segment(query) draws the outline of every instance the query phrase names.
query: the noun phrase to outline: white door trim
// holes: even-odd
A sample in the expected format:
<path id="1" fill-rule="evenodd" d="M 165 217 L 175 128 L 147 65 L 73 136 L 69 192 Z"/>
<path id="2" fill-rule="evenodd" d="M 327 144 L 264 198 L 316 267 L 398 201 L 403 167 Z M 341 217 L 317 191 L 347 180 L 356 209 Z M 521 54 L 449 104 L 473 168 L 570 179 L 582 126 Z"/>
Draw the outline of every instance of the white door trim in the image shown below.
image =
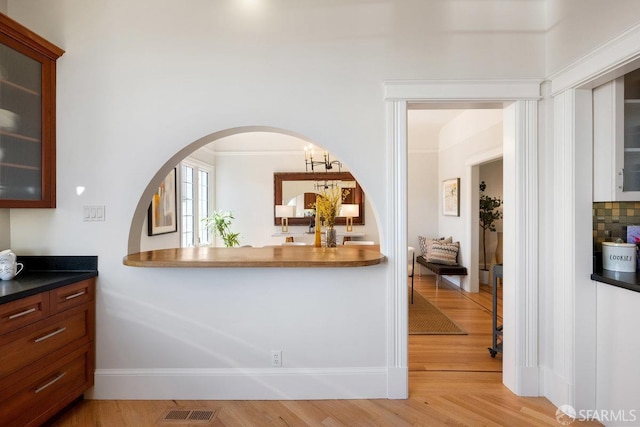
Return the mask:
<path id="1" fill-rule="evenodd" d="M 407 287 L 407 208 L 407 102 L 401 101 L 387 102 L 387 139 L 393 143 L 387 144 L 388 173 L 387 181 L 392 184 L 388 186 L 387 200 L 392 201 L 388 206 L 392 206 L 387 217 L 388 221 L 386 229 L 390 232 L 388 243 L 385 247 L 389 264 L 388 311 L 389 344 L 387 357 L 389 370 L 388 381 L 388 398 L 403 399 L 408 398 L 408 326 Z M 397 208 L 402 205 L 402 209 Z"/>
<path id="2" fill-rule="evenodd" d="M 505 205 L 506 213 L 513 219 L 505 222 L 505 227 L 512 227 L 514 239 L 504 246 L 504 283 L 513 285 L 513 292 L 505 292 L 504 308 L 505 344 L 503 359 L 503 381 L 515 394 L 533 396 L 539 395 L 538 350 L 537 273 L 538 269 L 537 246 L 537 139 L 538 114 L 537 102 L 540 98 L 540 80 L 509 81 L 397 81 L 384 83 L 385 100 L 387 104 L 387 130 L 389 162 L 389 221 L 388 228 L 392 233 L 387 248 L 390 265 L 389 314 L 389 398 L 402 398 L 408 396 L 407 338 L 408 331 L 406 294 L 407 222 L 407 135 L 406 110 L 408 102 L 502 102 L 512 104 L 505 108 L 505 120 L 505 132 L 504 162 L 512 168 L 513 180 L 504 190 L 504 197 L 513 201 Z M 395 375 L 404 371 L 407 375 Z"/>
<path id="3" fill-rule="evenodd" d="M 538 101 L 522 100 L 513 103 L 505 108 L 503 169 L 504 215 L 503 225 L 504 235 L 509 237 L 503 242 L 504 260 L 503 317 L 504 323 L 503 370 L 503 383 L 515 393 L 522 396 L 539 396 L 541 388 L 539 382 L 539 318 L 538 303 L 539 297 L 538 274 L 539 269 L 538 250 L 539 232 L 538 208 Z"/>

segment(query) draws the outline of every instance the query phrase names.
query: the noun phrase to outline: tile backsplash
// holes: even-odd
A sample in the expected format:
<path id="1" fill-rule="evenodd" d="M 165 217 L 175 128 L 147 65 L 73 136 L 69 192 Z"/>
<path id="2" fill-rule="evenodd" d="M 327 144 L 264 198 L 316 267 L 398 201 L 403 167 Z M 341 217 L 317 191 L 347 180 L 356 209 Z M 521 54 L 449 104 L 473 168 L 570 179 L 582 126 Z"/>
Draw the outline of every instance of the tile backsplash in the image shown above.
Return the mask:
<path id="1" fill-rule="evenodd" d="M 593 232 L 594 250 L 600 251 L 602 241 L 614 241 L 620 237 L 626 242 L 626 227 L 630 225 L 640 225 L 640 202 L 593 202 Z"/>

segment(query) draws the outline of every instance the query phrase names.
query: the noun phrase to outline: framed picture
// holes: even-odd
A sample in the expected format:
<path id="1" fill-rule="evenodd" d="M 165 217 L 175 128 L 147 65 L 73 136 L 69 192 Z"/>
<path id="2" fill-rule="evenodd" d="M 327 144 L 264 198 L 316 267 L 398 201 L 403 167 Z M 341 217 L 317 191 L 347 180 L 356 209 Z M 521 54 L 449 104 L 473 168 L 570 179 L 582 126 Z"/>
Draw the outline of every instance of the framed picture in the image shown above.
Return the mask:
<path id="1" fill-rule="evenodd" d="M 151 236 L 168 233 L 177 232 L 177 203 L 176 180 L 176 169 L 174 168 L 167 176 L 161 184 L 152 198 L 148 213 L 148 235 Z"/>
<path id="2" fill-rule="evenodd" d="M 460 198 L 459 188 L 460 182 L 460 178 L 455 178 L 451 179 L 443 180 L 442 189 L 442 193 L 443 215 L 452 216 L 459 216 L 460 214 L 459 206 Z"/>

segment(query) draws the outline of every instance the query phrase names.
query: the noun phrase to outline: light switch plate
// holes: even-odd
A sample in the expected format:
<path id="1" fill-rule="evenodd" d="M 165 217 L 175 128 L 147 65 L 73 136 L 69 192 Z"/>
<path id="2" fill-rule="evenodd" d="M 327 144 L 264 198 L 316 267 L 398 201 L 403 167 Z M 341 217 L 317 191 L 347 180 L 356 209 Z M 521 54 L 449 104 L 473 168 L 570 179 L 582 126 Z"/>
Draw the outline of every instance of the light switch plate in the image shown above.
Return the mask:
<path id="1" fill-rule="evenodd" d="M 98 221 L 105 221 L 105 205 L 84 205 L 82 213 L 83 221 L 89 222 Z"/>

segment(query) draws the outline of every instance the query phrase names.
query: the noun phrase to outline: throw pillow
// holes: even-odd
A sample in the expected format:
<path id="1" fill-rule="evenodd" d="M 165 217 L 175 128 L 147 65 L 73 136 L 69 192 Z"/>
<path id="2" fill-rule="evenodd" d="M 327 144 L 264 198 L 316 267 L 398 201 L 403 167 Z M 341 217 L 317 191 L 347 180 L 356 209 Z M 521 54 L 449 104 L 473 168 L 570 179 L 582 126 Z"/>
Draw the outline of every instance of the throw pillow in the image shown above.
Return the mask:
<path id="1" fill-rule="evenodd" d="M 445 237 L 439 238 L 434 239 L 422 236 L 418 236 L 419 245 L 421 250 L 421 255 L 426 259 L 434 243 L 452 243 L 452 237 L 444 238 Z"/>
<path id="2" fill-rule="evenodd" d="M 459 241 L 454 243 L 434 243 L 429 253 L 425 258 L 427 262 L 438 264 L 451 265 L 457 265 L 457 257 L 459 250 Z"/>
<path id="3" fill-rule="evenodd" d="M 423 236 L 418 236 L 418 240 L 421 254 L 422 256 L 426 256 L 427 251 L 426 242 L 431 239 L 429 239 Z"/>

